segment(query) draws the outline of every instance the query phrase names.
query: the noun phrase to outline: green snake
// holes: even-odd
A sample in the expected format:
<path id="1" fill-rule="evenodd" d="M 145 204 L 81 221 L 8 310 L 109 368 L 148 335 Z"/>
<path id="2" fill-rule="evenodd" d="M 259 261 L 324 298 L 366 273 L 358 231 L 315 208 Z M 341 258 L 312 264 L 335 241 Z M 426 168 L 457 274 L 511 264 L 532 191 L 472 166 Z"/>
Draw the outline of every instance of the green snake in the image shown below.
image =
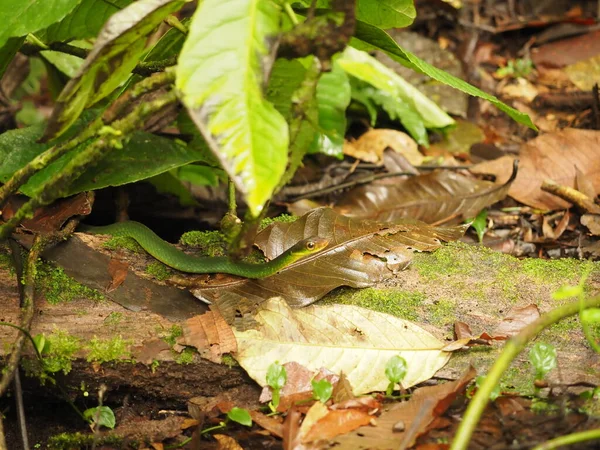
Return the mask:
<path id="1" fill-rule="evenodd" d="M 328 239 L 313 237 L 300 241 L 269 262 L 258 264 L 233 261 L 226 257 L 198 257 L 186 254 L 163 240 L 147 227 L 139 222 L 127 221 L 104 226 L 96 227 L 84 225 L 80 226 L 81 230 L 94 234 L 106 234 L 134 238 L 142 248 L 155 258 L 170 267 L 188 273 L 225 273 L 250 278 L 264 278 L 275 274 L 291 264 L 305 257 L 319 252 L 328 245 Z"/>

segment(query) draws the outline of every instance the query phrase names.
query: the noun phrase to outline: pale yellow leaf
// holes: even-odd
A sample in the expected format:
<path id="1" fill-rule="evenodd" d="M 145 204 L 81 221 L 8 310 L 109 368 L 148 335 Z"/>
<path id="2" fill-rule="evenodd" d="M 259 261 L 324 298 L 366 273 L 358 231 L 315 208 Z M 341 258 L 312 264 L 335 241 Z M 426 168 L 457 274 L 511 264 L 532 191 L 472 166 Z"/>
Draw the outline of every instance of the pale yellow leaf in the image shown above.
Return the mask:
<path id="1" fill-rule="evenodd" d="M 408 371 L 401 385 L 406 388 L 431 378 L 449 359 L 450 353 L 442 350 L 444 344 L 430 333 L 413 323 L 385 314 L 349 305 L 312 306 L 299 310 L 292 310 L 286 302 L 278 297 L 264 302 L 254 317 L 258 324 L 257 328 L 243 332 L 234 330 L 238 346 L 237 360 L 250 376 L 262 386 L 266 385 L 266 375 L 269 365 L 276 361 L 280 364 L 294 361 L 314 371 L 324 367 L 336 373 L 344 372 L 357 395 L 373 391 L 385 390 L 389 382 L 385 376 L 385 366 L 392 356 L 400 355 L 407 361 Z"/>

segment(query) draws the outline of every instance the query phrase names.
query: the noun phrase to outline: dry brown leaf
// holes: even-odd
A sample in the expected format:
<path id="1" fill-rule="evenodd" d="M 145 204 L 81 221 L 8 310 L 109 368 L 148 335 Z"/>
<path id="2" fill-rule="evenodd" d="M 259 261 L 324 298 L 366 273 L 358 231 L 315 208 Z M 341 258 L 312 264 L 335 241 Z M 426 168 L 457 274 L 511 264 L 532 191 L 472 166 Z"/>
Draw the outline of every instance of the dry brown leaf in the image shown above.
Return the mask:
<path id="1" fill-rule="evenodd" d="M 178 344 L 195 347 L 202 357 L 216 363 L 221 363 L 221 358 L 224 353 L 230 353 L 236 351 L 237 348 L 235 338 L 230 327 L 225 321 L 221 315 L 213 311 L 209 311 L 201 315 L 193 317 L 185 321 L 183 325 L 183 335 L 177 342 Z"/>
<path id="2" fill-rule="evenodd" d="M 516 179 L 512 184 L 509 190 L 509 195 L 522 203 L 537 208 L 548 210 L 569 208 L 570 204 L 563 200 L 541 190 L 542 181 L 550 179 L 560 185 L 575 187 L 578 169 L 591 183 L 595 192 L 600 191 L 600 131 L 567 128 L 562 130 L 540 136 L 528 142 L 521 147 L 519 158 L 519 171 Z M 470 170 L 475 173 L 488 173 L 496 175 L 498 183 L 503 183 L 509 178 L 514 157 L 506 156 L 496 160 L 480 163 Z"/>
<path id="3" fill-rule="evenodd" d="M 422 164 L 424 157 L 419 151 L 417 143 L 407 134 L 397 130 L 389 129 L 371 129 L 361 135 L 357 140 L 344 142 L 343 152 L 347 155 L 363 161 L 379 164 L 383 163 L 383 154 L 386 149 L 390 148 L 401 154 L 413 165 L 418 165 Z"/>
<path id="4" fill-rule="evenodd" d="M 583 214 L 580 219 L 581 224 L 587 227 L 591 234 L 595 236 L 600 236 L 600 215 L 594 214 Z"/>
<path id="5" fill-rule="evenodd" d="M 135 360 L 144 364 L 150 364 L 154 361 L 159 359 L 158 354 L 164 351 L 170 351 L 170 346 L 163 339 L 153 338 L 148 340 L 143 341 L 141 346 L 135 346 L 131 348 L 131 353 Z"/>
<path id="6" fill-rule="evenodd" d="M 318 440 L 329 440 L 339 435 L 347 433 L 358 428 L 369 424 L 374 417 L 364 410 L 352 409 L 347 409 L 343 410 L 329 410 L 326 415 L 320 418 L 302 437 L 302 442 L 306 443 Z M 322 403 L 320 401 L 314 404 L 317 405 Z"/>
<path id="7" fill-rule="evenodd" d="M 509 337 L 518 334 L 523 328 L 536 320 L 540 317 L 540 313 L 538 307 L 533 304 L 520 308 L 516 308 L 510 311 L 510 312 L 502 321 L 491 334 L 496 339 Z"/>
<path id="8" fill-rule="evenodd" d="M 21 226 L 30 231 L 41 233 L 49 233 L 59 231 L 66 221 L 75 216 L 86 215 L 90 214 L 93 201 L 93 195 L 89 193 L 81 193 L 76 196 L 60 199 L 50 205 L 39 208 L 34 211 L 34 217 L 21 222 Z M 25 198 L 21 196 L 12 196 L 0 213 L 5 221 L 10 219 L 25 201 Z"/>
<path id="9" fill-rule="evenodd" d="M 220 434 L 214 434 L 213 437 L 218 443 L 218 450 L 244 450 L 236 440 L 232 437 L 226 435 Z"/>
<path id="10" fill-rule="evenodd" d="M 345 196 L 334 208 L 340 214 L 359 219 L 368 219 L 389 222 L 396 222 L 404 218 L 418 219 L 428 223 L 439 222 L 449 218 L 458 217 L 468 218 L 473 217 L 484 208 L 506 197 L 511 182 L 510 178 L 501 186 L 493 183 L 472 179 L 451 171 L 437 171 L 432 173 L 409 178 L 393 185 L 372 184 L 358 187 L 348 192 Z"/>
<path id="11" fill-rule="evenodd" d="M 330 241 L 328 247 L 323 251 L 292 264 L 277 274 L 266 278 L 253 280 L 214 280 L 193 290 L 194 295 L 204 301 L 216 303 L 220 312 L 230 324 L 238 317 L 251 312 L 262 302 L 273 296 L 282 296 L 294 307 L 307 306 L 339 286 L 367 287 L 392 277 L 412 261 L 414 251 L 431 251 L 441 247 L 441 241 L 456 240 L 464 234 L 465 226 L 453 227 L 434 227 L 415 220 L 404 220 L 394 224 L 348 218 L 328 208 L 321 208 L 311 211 L 292 223 L 276 223 L 259 233 L 254 243 L 263 250 L 268 259 L 272 259 L 300 240 L 317 235 Z M 236 320 L 235 325 L 243 329 L 247 326 Z"/>
<path id="12" fill-rule="evenodd" d="M 129 264 L 113 258 L 109 261 L 108 268 L 109 275 L 111 276 L 111 280 L 109 285 L 106 289 L 109 293 L 115 290 L 126 280 L 128 272 Z"/>
<path id="13" fill-rule="evenodd" d="M 283 436 L 283 424 L 280 419 L 282 418 L 280 416 L 274 417 L 268 416 L 258 411 L 250 411 L 250 415 L 253 421 L 254 422 L 273 435 L 282 438 Z"/>
<path id="14" fill-rule="evenodd" d="M 402 448 L 410 448 L 419 435 L 426 431 L 431 422 L 437 417 L 441 416 L 459 394 L 463 392 L 468 383 L 475 377 L 476 372 L 471 366 L 468 371 L 458 380 L 434 386 L 423 387 L 415 390 L 409 401 L 397 404 L 389 410 L 382 413 L 377 419 L 377 425 L 373 427 L 362 427 L 346 435 L 335 438 L 331 442 L 337 450 L 364 448 L 380 448 L 391 449 L 401 448 L 401 444 L 406 445 Z M 400 432 L 394 430 L 395 425 L 402 421 L 406 431 Z"/>

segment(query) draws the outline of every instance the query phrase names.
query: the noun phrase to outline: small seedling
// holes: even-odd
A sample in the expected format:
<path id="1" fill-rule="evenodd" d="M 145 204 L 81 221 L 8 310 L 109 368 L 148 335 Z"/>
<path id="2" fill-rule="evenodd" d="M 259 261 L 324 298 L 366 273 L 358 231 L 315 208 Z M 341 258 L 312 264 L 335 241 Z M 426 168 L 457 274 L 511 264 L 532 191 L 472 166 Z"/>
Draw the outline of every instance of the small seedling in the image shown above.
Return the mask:
<path id="1" fill-rule="evenodd" d="M 487 229 L 487 217 L 488 213 L 486 209 L 482 209 L 479 213 L 471 222 L 471 225 L 475 230 L 478 237 L 479 243 L 482 243 L 484 235 Z"/>
<path id="2" fill-rule="evenodd" d="M 227 426 L 228 422 L 232 421 L 248 427 L 252 426 L 252 419 L 250 415 L 249 411 L 243 408 L 233 407 L 227 414 L 226 419 L 215 426 L 207 428 L 201 431 L 201 434 L 205 434 L 213 431 L 222 429 Z M 189 441 L 185 441 L 186 444 Z"/>
<path id="3" fill-rule="evenodd" d="M 252 426 L 252 419 L 250 415 L 249 411 L 243 408 L 233 407 L 227 414 L 227 418 L 232 421 L 248 427 Z"/>
<path id="4" fill-rule="evenodd" d="M 269 402 L 269 407 L 272 411 L 276 411 L 280 401 L 280 392 L 287 380 L 287 373 L 284 367 L 279 365 L 276 361 L 269 366 L 267 373 L 266 380 L 267 384 L 271 387 L 272 391 L 272 399 L 270 403 Z"/>
<path id="5" fill-rule="evenodd" d="M 533 366 L 535 371 L 535 381 L 543 380 L 547 373 L 556 367 L 557 363 L 557 356 L 556 349 L 551 344 L 547 344 L 542 342 L 537 342 L 532 348 L 529 354 L 529 359 Z"/>
<path id="6" fill-rule="evenodd" d="M 90 423 L 90 426 L 93 430 L 99 426 L 103 426 L 107 428 L 114 429 L 116 422 L 114 413 L 110 407 L 104 406 L 100 406 L 91 408 L 84 411 L 83 414 L 84 418 Z"/>
<path id="7" fill-rule="evenodd" d="M 400 383 L 404 378 L 407 372 L 407 362 L 402 356 L 396 355 L 391 358 L 388 362 L 385 369 L 385 374 L 390 382 L 386 390 L 386 395 L 391 396 L 394 390 L 396 384 Z"/>
<path id="8" fill-rule="evenodd" d="M 475 386 L 470 389 L 467 394 L 467 398 L 472 398 L 477 389 L 479 389 L 485 380 L 485 376 L 478 376 L 475 381 Z M 500 385 L 496 385 L 493 390 L 490 394 L 489 399 L 492 401 L 494 401 L 500 396 L 501 392 Z"/>
<path id="9" fill-rule="evenodd" d="M 500 78 L 510 77 L 513 78 L 525 78 L 532 73 L 533 67 L 533 63 L 531 59 L 522 59 L 520 58 L 515 60 L 509 60 L 506 66 L 499 68 L 495 73 L 496 76 Z"/>
<path id="10" fill-rule="evenodd" d="M 324 379 L 318 381 L 312 380 L 311 382 L 313 389 L 313 395 L 315 399 L 320 401 L 325 404 L 330 398 L 332 394 L 333 390 L 333 385 L 328 381 Z"/>

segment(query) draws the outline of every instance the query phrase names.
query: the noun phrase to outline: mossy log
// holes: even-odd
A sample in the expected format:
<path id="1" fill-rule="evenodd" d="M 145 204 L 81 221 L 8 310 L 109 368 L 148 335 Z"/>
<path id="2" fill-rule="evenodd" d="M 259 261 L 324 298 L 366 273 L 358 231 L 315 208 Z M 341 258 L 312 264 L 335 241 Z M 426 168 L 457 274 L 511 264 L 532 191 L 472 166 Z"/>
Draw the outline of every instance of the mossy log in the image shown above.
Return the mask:
<path id="1" fill-rule="evenodd" d="M 132 391 L 170 402 L 184 402 L 194 396 L 232 395 L 236 398 L 256 398 L 258 388 L 239 367 L 212 363 L 175 344 L 184 320 L 207 311 L 207 307 L 186 291 L 157 280 L 144 269 L 153 261 L 144 254 L 120 249 L 118 255 L 102 247 L 105 237 L 78 234 L 46 253 L 45 258 L 61 269 L 43 269 L 40 290 L 48 298 L 38 297 L 32 335 L 42 333 L 53 342 L 57 367 L 68 373 L 59 375 L 65 386 L 74 386 L 73 395 L 80 394 L 77 387 L 84 383 L 91 391 L 102 383 L 123 394 Z M 586 290 L 592 296 L 600 285 L 600 264 L 568 259 L 549 261 L 528 259 L 523 261 L 479 247 L 453 242 L 434 253 L 417 253 L 410 267 L 382 285 L 360 290 L 341 288 L 330 294 L 322 301 L 354 304 L 392 314 L 421 324 L 442 339 L 452 340 L 453 324 L 457 321 L 467 322 L 475 334 L 492 331 L 512 309 L 535 304 L 542 313 L 567 301 L 553 300 L 551 294 L 563 284 L 577 284 L 584 273 L 589 273 Z M 558 351 L 558 368 L 547 377 L 554 386 L 595 386 L 600 384 L 600 357 L 591 350 L 585 341 L 577 318 L 570 318 L 547 330 L 537 339 L 554 344 Z M 471 363 L 483 374 L 497 356 L 502 343 L 455 353 L 449 364 L 436 375 L 442 379 L 454 379 Z M 18 324 L 20 310 L 15 277 L 4 256 L 0 262 L 0 320 Z M 529 365 L 527 354 L 522 354 L 504 378 L 504 389 L 513 388 L 522 394 L 532 392 L 533 371 Z M 0 327 L 0 356 L 5 356 L 16 331 L 12 328 Z M 129 269 L 118 266 L 109 274 L 111 255 L 128 261 Z M 115 284 L 116 272 L 128 270 L 124 281 Z"/>

